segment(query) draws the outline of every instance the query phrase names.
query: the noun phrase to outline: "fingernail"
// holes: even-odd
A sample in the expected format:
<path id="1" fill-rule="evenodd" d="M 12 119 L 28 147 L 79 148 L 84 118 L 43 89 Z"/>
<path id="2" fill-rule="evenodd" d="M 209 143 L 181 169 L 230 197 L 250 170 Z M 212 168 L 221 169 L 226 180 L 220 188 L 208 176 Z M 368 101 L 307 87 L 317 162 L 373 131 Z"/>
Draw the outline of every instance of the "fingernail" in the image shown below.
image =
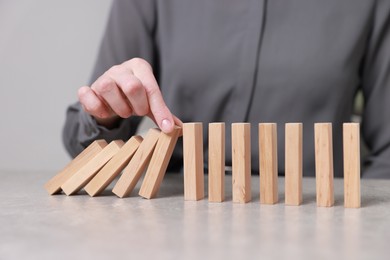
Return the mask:
<path id="1" fill-rule="evenodd" d="M 171 129 L 172 124 L 171 123 L 168 119 L 164 119 L 162 122 L 161 126 L 164 133 L 165 132 L 169 132 Z"/>

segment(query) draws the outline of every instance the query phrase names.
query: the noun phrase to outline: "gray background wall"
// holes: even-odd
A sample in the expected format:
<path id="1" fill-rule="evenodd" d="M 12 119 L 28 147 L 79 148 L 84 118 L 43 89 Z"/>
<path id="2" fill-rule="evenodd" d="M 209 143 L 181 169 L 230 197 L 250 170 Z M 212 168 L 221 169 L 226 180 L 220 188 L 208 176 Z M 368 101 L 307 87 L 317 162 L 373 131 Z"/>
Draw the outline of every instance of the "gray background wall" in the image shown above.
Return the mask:
<path id="1" fill-rule="evenodd" d="M 107 0 L 70 0 L 64 1 L 42 0 L 0 0 L 0 135 L 0 170 L 14 170 L 30 172 L 41 170 L 50 171 L 56 171 L 61 168 L 69 161 L 69 157 L 65 151 L 61 142 L 61 130 L 64 120 L 66 106 L 77 100 L 77 89 L 88 82 L 106 20 L 111 1 Z"/>

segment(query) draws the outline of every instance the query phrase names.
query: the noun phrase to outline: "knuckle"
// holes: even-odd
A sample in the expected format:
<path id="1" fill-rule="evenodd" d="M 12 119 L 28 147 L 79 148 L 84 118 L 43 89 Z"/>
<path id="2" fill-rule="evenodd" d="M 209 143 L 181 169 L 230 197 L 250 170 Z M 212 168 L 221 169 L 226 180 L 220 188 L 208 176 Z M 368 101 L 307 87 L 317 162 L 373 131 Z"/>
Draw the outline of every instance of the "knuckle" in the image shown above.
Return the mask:
<path id="1" fill-rule="evenodd" d="M 137 57 L 133 58 L 130 61 L 131 64 L 137 67 L 142 67 L 146 68 L 151 69 L 151 65 L 145 60 L 141 58 Z"/>
<path id="2" fill-rule="evenodd" d="M 122 71 L 123 70 L 121 65 L 116 65 L 112 66 L 107 72 L 110 73 L 118 73 Z"/>
<path id="3" fill-rule="evenodd" d="M 96 84 L 96 90 L 101 93 L 106 93 L 112 91 L 112 90 L 114 86 L 114 81 L 111 79 L 107 77 L 102 77 Z"/>
<path id="4" fill-rule="evenodd" d="M 80 88 L 79 88 L 77 93 L 80 101 L 82 101 L 85 97 L 87 95 L 88 91 L 87 87 L 82 87 Z"/>
<path id="5" fill-rule="evenodd" d="M 157 98 L 160 94 L 161 96 L 161 93 L 159 89 L 157 88 L 150 88 L 146 89 L 146 91 L 147 95 L 153 99 L 153 98 Z"/>
<path id="6" fill-rule="evenodd" d="M 141 92 L 143 87 L 141 82 L 134 80 L 128 80 L 122 87 L 123 92 L 128 96 L 135 96 Z"/>

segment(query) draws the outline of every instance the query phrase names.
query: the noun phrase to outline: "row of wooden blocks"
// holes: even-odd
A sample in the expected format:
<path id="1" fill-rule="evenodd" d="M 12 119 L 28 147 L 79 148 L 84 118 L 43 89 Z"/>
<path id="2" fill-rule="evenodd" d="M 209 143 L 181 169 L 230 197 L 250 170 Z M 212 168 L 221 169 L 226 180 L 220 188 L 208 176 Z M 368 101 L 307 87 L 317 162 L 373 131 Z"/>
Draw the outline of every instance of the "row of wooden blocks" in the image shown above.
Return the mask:
<path id="1" fill-rule="evenodd" d="M 246 203 L 251 200 L 251 127 L 249 123 L 233 123 L 231 127 L 232 149 L 232 192 L 233 202 Z M 183 125 L 184 171 L 184 195 L 186 200 L 198 200 L 204 198 L 203 145 L 203 128 L 202 123 L 188 123 Z M 273 123 L 260 123 L 258 129 L 259 145 L 260 204 L 274 204 L 278 202 L 278 169 L 277 146 L 277 125 Z M 314 129 L 315 133 L 316 199 L 318 206 L 329 207 L 334 205 L 333 166 L 332 123 L 316 123 Z M 285 128 L 285 205 L 302 205 L 302 153 L 303 123 L 286 123 Z M 358 123 L 344 123 L 343 128 L 344 174 L 344 206 L 350 208 L 360 208 L 360 140 Z M 225 194 L 224 187 L 225 165 L 225 123 L 210 123 L 209 128 L 209 165 L 208 169 L 209 189 L 209 200 L 215 202 L 223 202 Z"/>
<path id="2" fill-rule="evenodd" d="M 68 196 L 76 193 L 84 188 L 87 193 L 91 196 L 97 196 L 123 171 L 112 192 L 122 198 L 128 196 L 132 191 L 141 177 L 147 167 L 143 182 L 138 195 L 150 199 L 156 195 L 166 171 L 171 156 L 178 138 L 182 133 L 182 129 L 176 126 L 170 134 L 166 134 L 157 129 L 151 128 L 144 138 L 137 135 L 132 137 L 125 143 L 121 140 L 112 141 L 109 145 L 105 140 L 99 140 L 95 141 L 90 145 L 73 160 L 61 171 L 46 183 L 45 187 L 49 194 L 53 195 L 62 191 Z"/>
<path id="3" fill-rule="evenodd" d="M 184 166 L 184 200 L 199 200 L 204 198 L 203 123 L 184 123 L 183 130 L 177 126 L 172 133 L 166 134 L 157 129 L 150 129 L 144 139 L 140 136 L 134 136 L 125 143 L 119 140 L 108 143 L 103 140 L 96 140 L 73 160 L 60 172 L 46 183 L 45 187 L 49 194 L 58 193 L 62 190 L 66 195 L 72 195 L 83 189 L 91 196 L 99 195 L 122 171 L 122 174 L 112 190 L 117 196 L 123 198 L 130 194 L 145 171 L 145 175 L 139 193 L 142 197 L 150 199 L 154 197 L 158 191 L 167 168 L 169 161 L 178 138 L 183 134 Z M 233 123 L 232 128 L 232 182 L 233 202 L 247 203 L 251 200 L 251 158 L 250 123 Z M 260 202 L 266 204 L 273 204 L 278 201 L 277 166 L 277 142 L 276 123 L 260 123 L 259 128 Z M 333 176 L 332 127 L 330 123 L 317 123 L 315 129 L 317 206 L 332 206 L 334 202 L 333 193 Z M 302 123 L 288 123 L 286 127 L 286 144 L 285 199 L 287 205 L 300 205 L 302 201 Z M 344 124 L 344 179 L 345 207 L 360 207 L 360 165 L 359 142 L 359 125 L 352 123 Z M 225 171 L 225 123 L 209 123 L 209 200 L 213 202 L 223 202 L 225 197 L 224 181 Z"/>

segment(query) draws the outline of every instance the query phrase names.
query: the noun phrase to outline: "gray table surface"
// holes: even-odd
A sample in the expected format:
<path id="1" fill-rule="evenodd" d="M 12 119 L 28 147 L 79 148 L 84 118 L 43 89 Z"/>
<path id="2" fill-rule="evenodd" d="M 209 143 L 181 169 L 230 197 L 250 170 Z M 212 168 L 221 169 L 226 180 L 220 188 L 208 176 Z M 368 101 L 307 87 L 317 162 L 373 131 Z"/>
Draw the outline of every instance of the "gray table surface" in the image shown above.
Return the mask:
<path id="1" fill-rule="evenodd" d="M 91 198 L 84 192 L 70 197 L 63 195 L 49 196 L 43 188 L 44 183 L 56 173 L 11 172 L 3 171 L 0 175 L 0 259 L 199 259 L 252 259 L 261 257 L 267 259 L 390 259 L 390 180 L 362 180 L 362 209 L 344 209 L 343 204 L 343 179 L 335 179 L 335 206 L 330 208 L 317 208 L 315 202 L 315 180 L 311 178 L 303 178 L 303 192 L 304 204 L 300 206 L 284 206 L 283 178 L 279 178 L 279 192 L 280 202 L 275 205 L 260 205 L 259 200 L 259 176 L 252 176 L 252 202 L 245 204 L 231 203 L 231 176 L 226 177 L 227 201 L 222 203 L 208 203 L 207 198 L 198 202 L 183 201 L 183 175 L 166 175 L 157 198 L 152 200 L 143 199 L 133 194 L 130 198 L 119 199 L 107 189 L 101 197 Z"/>

